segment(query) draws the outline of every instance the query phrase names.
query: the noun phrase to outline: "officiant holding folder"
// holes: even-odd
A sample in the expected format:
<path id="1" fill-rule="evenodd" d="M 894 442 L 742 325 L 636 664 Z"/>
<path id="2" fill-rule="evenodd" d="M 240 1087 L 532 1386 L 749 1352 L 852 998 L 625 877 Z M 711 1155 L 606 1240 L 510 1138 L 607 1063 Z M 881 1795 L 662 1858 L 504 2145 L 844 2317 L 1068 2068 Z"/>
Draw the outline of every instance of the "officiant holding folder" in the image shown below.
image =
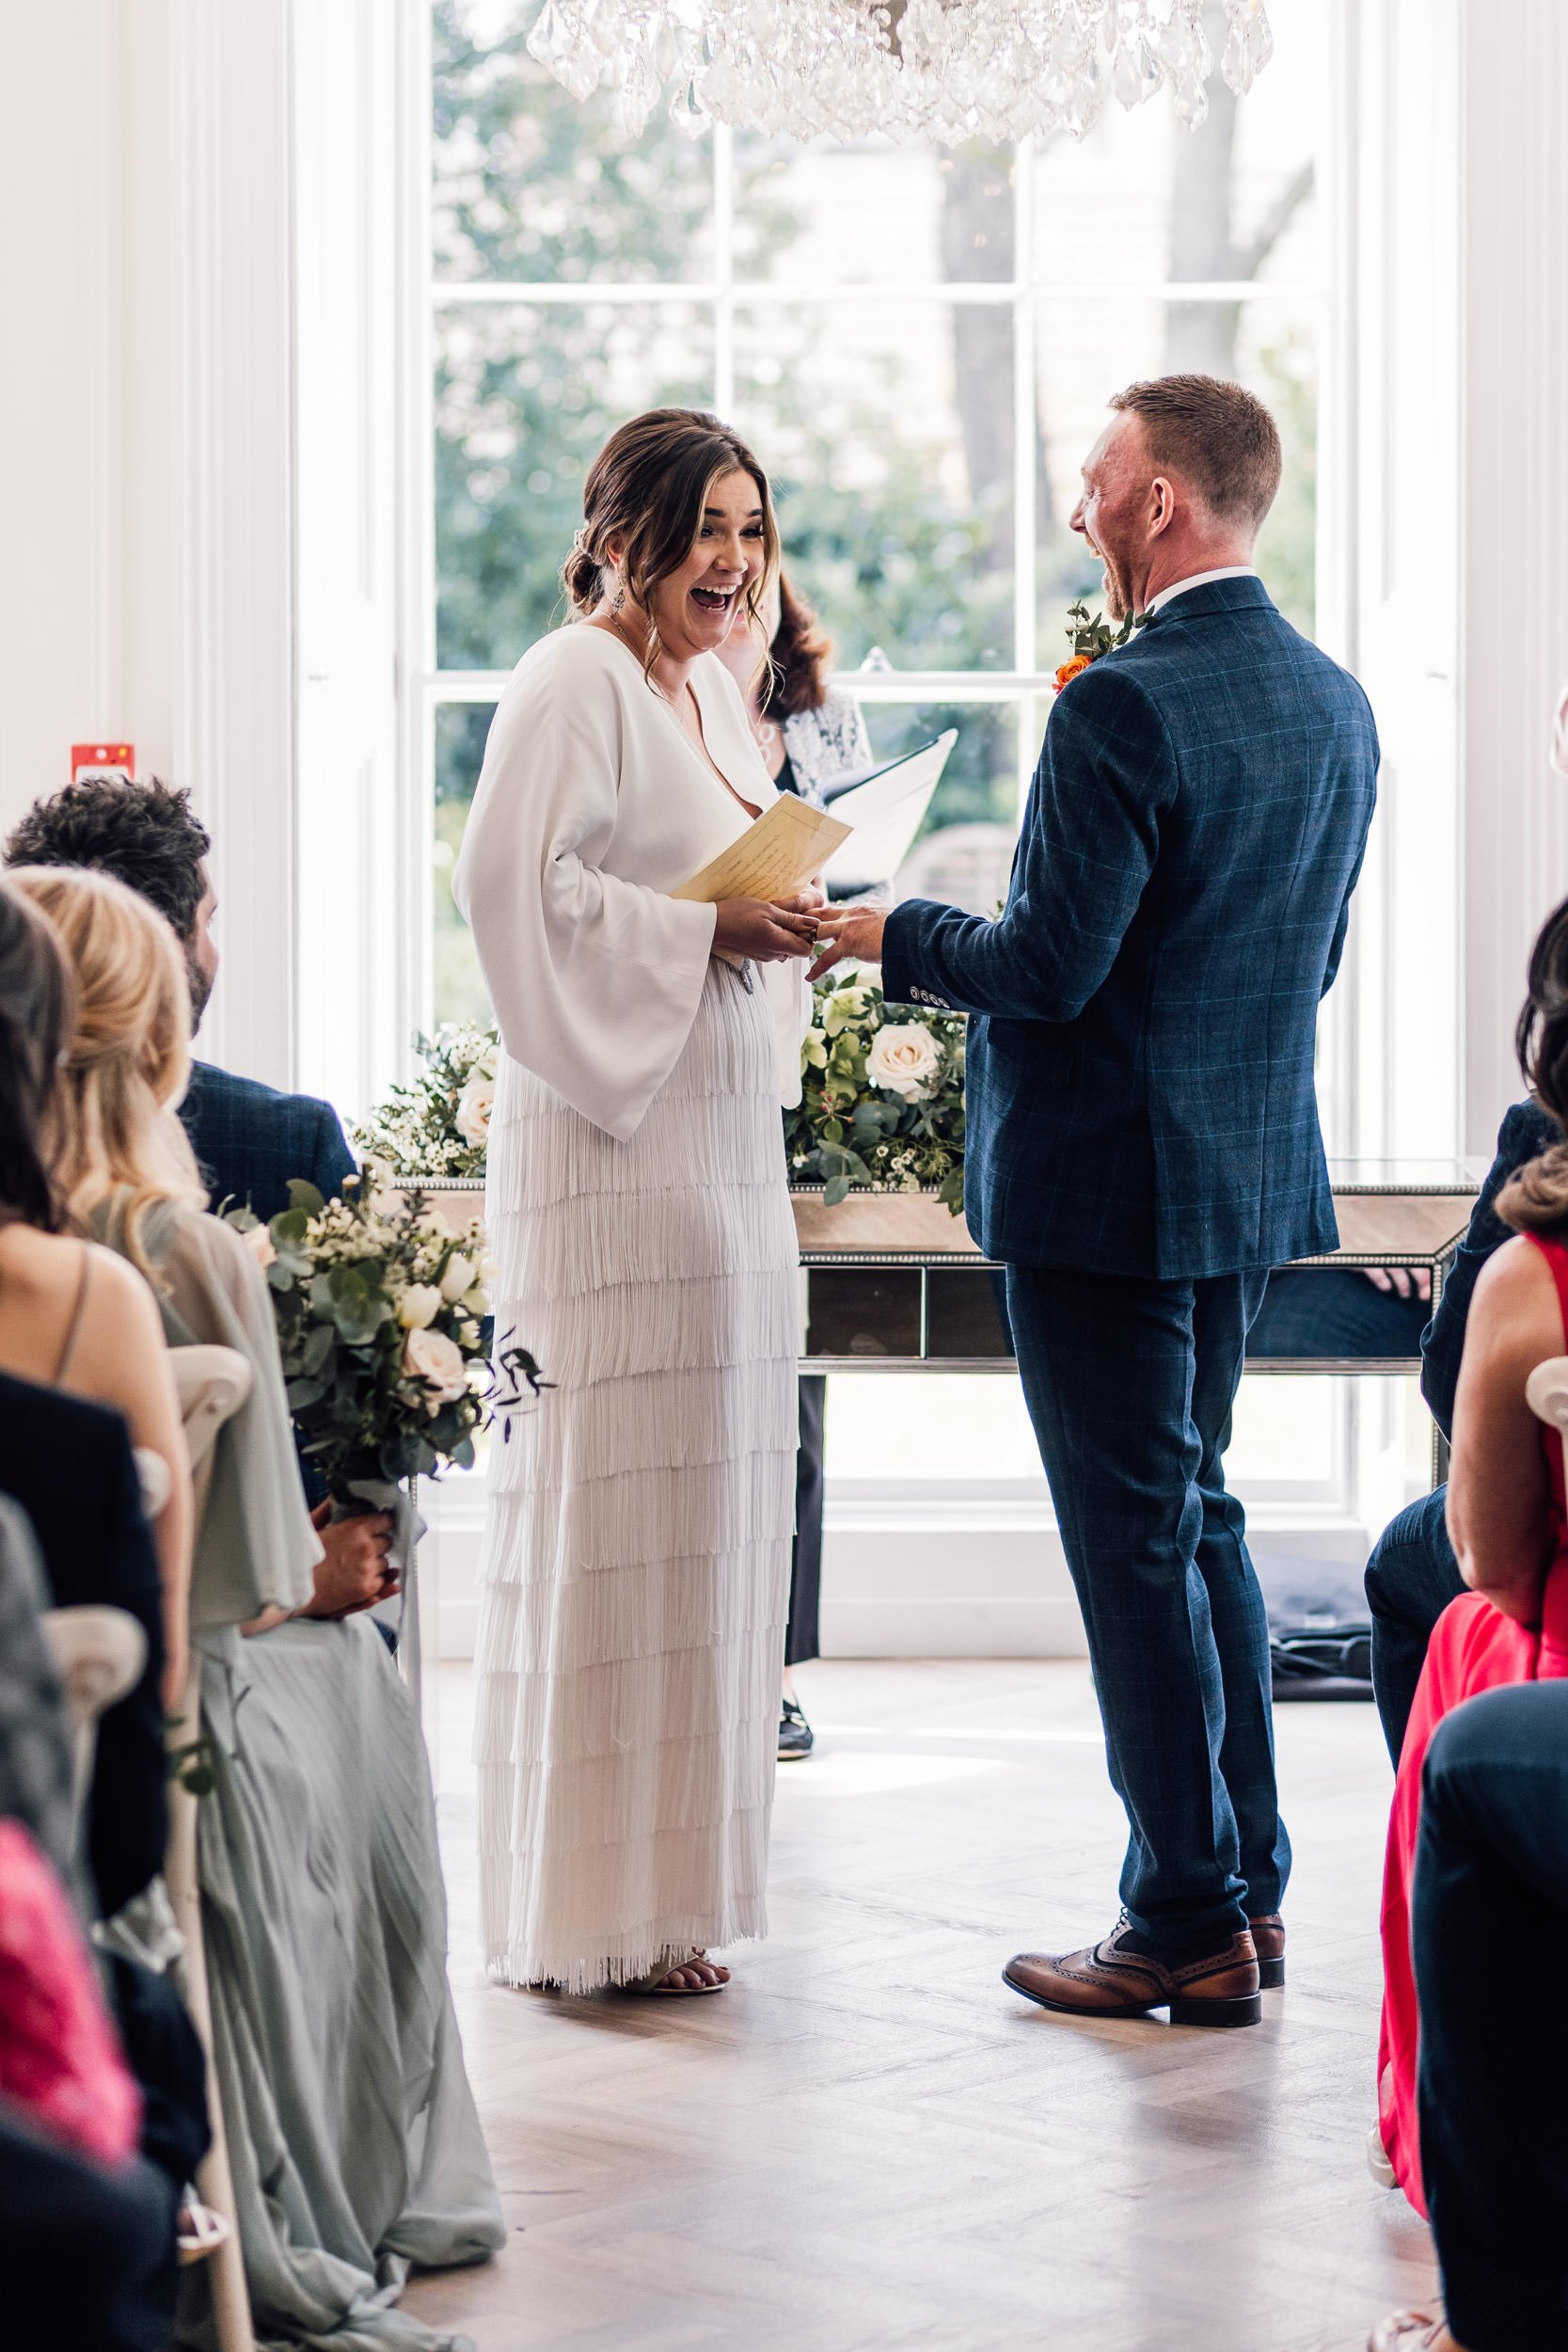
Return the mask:
<path id="1" fill-rule="evenodd" d="M 777 569 L 777 534 L 766 475 L 745 445 L 712 416 L 667 408 L 641 416 L 612 435 L 587 472 L 583 523 L 562 574 L 577 618 L 526 653 L 499 702 L 454 883 L 498 1017 L 502 1045 L 488 1153 L 486 1216 L 499 1270 L 496 1328 L 531 1349 L 551 1383 L 494 1451 L 482 1579 L 477 1744 L 483 1937 L 490 1974 L 518 1986 L 686 1995 L 717 1992 L 728 1979 L 708 1949 L 761 1933 L 796 1470 L 799 1261 L 781 1145 L 780 1104 L 798 1098 L 816 893 L 706 898 L 700 877 L 736 845 L 777 841 L 784 807 L 720 651 L 739 613 L 756 614 Z"/>

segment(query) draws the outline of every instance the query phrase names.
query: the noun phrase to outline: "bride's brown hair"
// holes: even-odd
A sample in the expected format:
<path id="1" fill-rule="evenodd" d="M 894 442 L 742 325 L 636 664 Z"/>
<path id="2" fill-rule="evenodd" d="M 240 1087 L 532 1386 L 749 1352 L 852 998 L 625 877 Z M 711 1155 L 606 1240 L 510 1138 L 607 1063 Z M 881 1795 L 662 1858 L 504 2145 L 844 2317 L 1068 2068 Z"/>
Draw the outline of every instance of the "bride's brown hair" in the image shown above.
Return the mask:
<path id="1" fill-rule="evenodd" d="M 1516 1050 L 1522 1073 L 1542 1106 L 1568 1133 L 1568 901 L 1562 902 L 1547 919 L 1532 949 L 1528 978 L 1529 992 L 1516 1026 Z M 1496 1199 L 1497 1213 L 1503 1222 L 1519 1232 L 1552 1231 L 1568 1224 L 1568 1144 L 1559 1143 L 1519 1169 Z"/>
<path id="2" fill-rule="evenodd" d="M 746 444 L 715 415 L 689 408 L 658 408 L 636 417 L 611 435 L 589 467 L 583 492 L 584 521 L 561 576 L 575 612 L 587 616 L 605 599 L 607 577 L 618 572 L 626 594 L 649 622 L 644 674 L 650 675 L 660 647 L 648 601 L 652 590 L 687 562 L 696 540 L 709 486 L 726 472 L 745 471 L 755 483 L 762 519 L 764 565 L 746 592 L 747 610 L 754 623 L 779 563 L 779 538 L 767 475 Z M 619 562 L 611 561 L 610 543 L 620 543 Z"/>

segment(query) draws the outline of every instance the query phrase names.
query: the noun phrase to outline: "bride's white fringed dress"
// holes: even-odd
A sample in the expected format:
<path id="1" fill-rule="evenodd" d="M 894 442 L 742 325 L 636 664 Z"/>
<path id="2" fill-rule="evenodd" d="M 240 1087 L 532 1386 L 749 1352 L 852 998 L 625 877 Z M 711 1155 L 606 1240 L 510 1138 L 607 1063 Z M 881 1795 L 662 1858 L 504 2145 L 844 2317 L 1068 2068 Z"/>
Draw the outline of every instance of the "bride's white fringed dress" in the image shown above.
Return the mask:
<path id="1" fill-rule="evenodd" d="M 787 987 L 710 959 L 711 914 L 661 895 L 738 833 L 746 819 L 622 648 L 594 629 L 567 628 L 526 658 L 498 714 L 460 877 L 504 1037 L 488 1145 L 486 1216 L 495 1260 L 498 1344 L 514 1330 L 552 1384 L 493 1438 L 476 1672 L 482 1925 L 489 1972 L 514 1984 L 551 1983 L 577 1993 L 641 1978 L 703 1948 L 761 1934 L 794 1507 L 799 1323 L 798 1252 L 784 1168 L 779 1104 L 781 1044 L 798 1060 L 800 967 Z M 772 798 L 731 682 L 716 663 L 699 664 L 705 735 L 716 755 L 757 801 Z M 556 718 L 578 725 L 585 697 L 600 712 L 592 753 L 559 739 Z M 570 921 L 556 929 L 549 890 L 569 863 Z M 553 995 L 568 1034 L 529 1035 Z M 598 924 L 597 953 L 582 954 L 586 928 Z M 574 963 L 569 1009 L 560 988 L 566 961 Z"/>
<path id="2" fill-rule="evenodd" d="M 774 1033 L 761 993 L 714 962 L 687 1049 L 630 1143 L 615 1142 L 515 1062 L 502 1064 L 490 1136 L 491 1226 L 504 1304 L 554 1384 L 494 1451 L 478 1660 L 483 1931 L 490 1967 L 515 1982 L 551 1980 L 578 1992 L 643 1975 L 668 1958 L 761 1933 L 795 1482 L 796 1243 L 781 1163 Z"/>

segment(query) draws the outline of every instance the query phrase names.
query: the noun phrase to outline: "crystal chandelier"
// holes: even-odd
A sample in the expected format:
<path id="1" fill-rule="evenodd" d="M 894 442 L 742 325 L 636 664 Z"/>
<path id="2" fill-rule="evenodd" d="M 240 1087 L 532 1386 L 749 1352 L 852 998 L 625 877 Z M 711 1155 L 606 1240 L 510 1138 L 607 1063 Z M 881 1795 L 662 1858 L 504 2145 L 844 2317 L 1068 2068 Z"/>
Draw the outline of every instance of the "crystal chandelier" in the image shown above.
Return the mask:
<path id="1" fill-rule="evenodd" d="M 1109 94 L 1130 109 L 1169 86 L 1178 118 L 1193 130 L 1204 119 L 1212 58 L 1204 25 L 1204 0 L 546 0 L 527 45 L 579 102 L 602 86 L 615 91 L 626 130 L 638 135 L 666 90 L 673 124 L 695 138 L 714 120 L 767 135 L 922 137 L 952 145 L 974 138 L 1005 141 L 1063 129 L 1080 137 L 1092 126 Z M 1231 90 L 1244 93 L 1273 53 L 1264 0 L 1224 0 L 1227 33 L 1221 69 Z"/>

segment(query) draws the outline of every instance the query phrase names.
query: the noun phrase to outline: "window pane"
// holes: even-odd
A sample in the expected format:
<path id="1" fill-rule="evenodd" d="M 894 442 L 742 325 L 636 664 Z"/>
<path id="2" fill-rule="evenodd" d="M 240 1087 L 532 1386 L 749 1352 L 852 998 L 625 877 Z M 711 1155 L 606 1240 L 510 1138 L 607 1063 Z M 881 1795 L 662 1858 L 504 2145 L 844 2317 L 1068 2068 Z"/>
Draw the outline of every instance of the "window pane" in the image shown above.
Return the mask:
<path id="1" fill-rule="evenodd" d="M 617 126 L 614 99 L 599 92 L 580 106 L 523 45 L 536 10 L 533 0 L 439 0 L 434 11 L 433 220 L 435 275 L 447 282 L 492 278 L 569 281 L 705 280 L 712 271 L 712 139 L 687 140 L 658 108 L 641 138 L 630 142 Z"/>
<path id="2" fill-rule="evenodd" d="M 834 637 L 841 666 L 857 666 L 877 646 L 897 669 L 1013 668 L 1012 315 L 1009 308 L 968 310 L 935 304 L 832 303 L 765 310 L 742 303 L 736 320 L 736 419 L 773 478 L 788 563 Z"/>
<path id="3" fill-rule="evenodd" d="M 1244 99 L 1233 98 L 1217 69 L 1225 40 L 1223 12 L 1212 5 L 1204 11 L 1217 68 L 1209 83 L 1209 117 L 1196 133 L 1182 128 L 1164 91 L 1130 114 L 1111 100 L 1081 146 L 1063 136 L 1041 143 L 1035 163 L 1034 275 L 1044 282 L 1280 278 L 1299 282 L 1322 271 L 1313 156 L 1325 106 L 1330 15 L 1320 0 L 1269 0 L 1276 55 Z"/>
<path id="4" fill-rule="evenodd" d="M 1176 304 L 1130 297 L 1122 302 L 1044 302 L 1037 333 L 1037 401 L 1039 428 L 1038 568 L 1039 664 L 1050 670 L 1068 658 L 1066 608 L 1080 594 L 1097 610 L 1102 599 L 1101 565 L 1067 526 L 1081 489 L 1080 465 L 1107 421 L 1107 397 L 1131 381 L 1174 370 L 1195 370 L 1239 379 L 1267 402 L 1280 427 L 1286 465 L 1280 494 L 1259 542 L 1259 568 L 1283 612 L 1308 635 L 1314 627 L 1318 311 L 1273 297 L 1245 303 Z"/>
<path id="5" fill-rule="evenodd" d="M 492 1016 L 471 934 L 452 900 L 451 879 L 481 768 L 494 705 L 439 705 L 435 713 L 435 836 L 433 857 L 434 967 L 434 1017 L 436 1022 L 489 1023 Z"/>
<path id="6" fill-rule="evenodd" d="M 1016 266 L 1012 151 L 976 144 L 958 151 L 873 140 L 848 145 L 823 138 L 808 143 L 740 134 L 735 141 L 735 269 L 738 281 L 768 279 L 783 284 L 897 284 L 1011 279 Z"/>
<path id="7" fill-rule="evenodd" d="M 645 407 L 664 404 L 712 405 L 712 320 L 706 309 L 680 303 L 630 305 L 487 306 L 438 310 L 436 322 L 435 454 L 438 667 L 507 668 L 563 614 L 559 573 L 581 516 L 581 484 L 588 464 L 613 427 Z"/>
<path id="8" fill-rule="evenodd" d="M 958 738 L 918 838 L 894 882 L 896 898 L 927 895 L 989 915 L 1006 894 L 1018 825 L 1018 711 L 1011 702 L 958 706 L 890 704 L 867 700 L 863 706 L 872 745 L 879 760 L 892 761 L 954 727 Z"/>

